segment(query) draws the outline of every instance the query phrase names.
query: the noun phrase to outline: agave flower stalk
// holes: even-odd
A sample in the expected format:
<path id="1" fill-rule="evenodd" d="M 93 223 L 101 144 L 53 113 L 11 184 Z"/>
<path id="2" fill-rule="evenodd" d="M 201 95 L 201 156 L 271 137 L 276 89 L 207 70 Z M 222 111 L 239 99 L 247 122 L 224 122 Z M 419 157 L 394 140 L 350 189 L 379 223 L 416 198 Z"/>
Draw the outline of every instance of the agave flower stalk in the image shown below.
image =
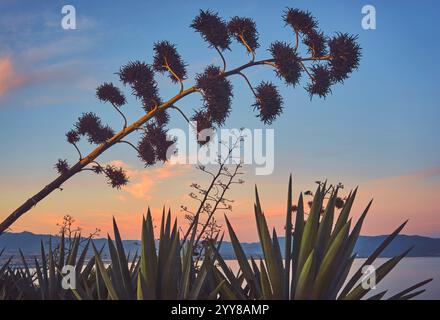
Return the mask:
<path id="1" fill-rule="evenodd" d="M 203 73 L 197 75 L 195 85 L 185 89 L 186 66 L 174 45 L 166 41 L 156 43 L 154 47 L 155 55 L 152 66 L 140 61 L 131 62 L 121 68 L 119 75 L 121 82 L 132 89 L 132 93 L 141 103 L 146 113 L 135 122 L 128 124 L 125 116 L 120 109 L 126 102 L 124 94 L 111 83 L 105 83 L 97 88 L 97 97 L 102 101 L 110 104 L 123 117 L 124 127 L 118 132 L 102 124 L 100 119 L 93 113 L 87 113 L 80 117 L 74 129 L 66 134 L 67 140 L 78 152 L 80 160 L 70 167 L 66 160 L 59 160 L 56 167 L 60 175 L 11 213 L 0 225 L 0 234 L 4 232 L 18 219 L 72 177 L 83 171 L 93 171 L 98 174 L 105 173 L 112 187 L 119 188 L 127 183 L 128 179 L 122 169 L 103 170 L 96 166 L 98 157 L 110 148 L 120 143 L 127 143 L 132 146 L 125 138 L 135 131 L 141 130 L 145 133 L 135 149 L 147 167 L 159 161 L 167 161 L 167 150 L 173 145 L 173 141 L 167 141 L 164 127 L 168 121 L 168 110 L 176 109 L 175 104 L 192 93 L 202 94 L 203 107 L 197 111 L 192 119 L 201 120 L 202 124 L 197 126 L 197 130 L 223 125 L 230 113 L 232 97 L 232 86 L 228 78 L 237 74 L 245 79 L 256 99 L 254 109 L 258 110 L 260 119 L 265 123 L 270 123 L 281 114 L 283 101 L 275 86 L 266 82 L 254 88 L 243 72 L 247 69 L 258 66 L 266 65 L 274 69 L 278 77 L 284 80 L 285 84 L 294 86 L 298 84 L 303 71 L 308 74 L 311 82 L 306 89 L 310 95 L 317 95 L 323 97 L 330 93 L 329 86 L 343 82 L 358 67 L 361 51 L 355 36 L 340 33 L 330 38 L 324 38 L 317 28 L 317 23 L 310 13 L 288 8 L 283 19 L 295 32 L 297 41 L 293 47 L 288 43 L 277 41 L 270 46 L 271 57 L 256 61 L 256 50 L 259 46 L 256 25 L 252 19 L 235 17 L 228 24 L 215 13 L 208 11 L 203 11 L 195 18 L 191 27 L 201 34 L 205 41 L 220 54 L 223 62 L 223 69 L 212 65 L 208 66 Z M 226 62 L 223 52 L 230 47 L 233 37 L 253 56 L 249 62 L 226 71 Z M 167 73 L 171 81 L 179 85 L 180 89 L 176 95 L 165 101 L 160 98 L 157 85 L 154 79 L 154 72 Z M 91 143 L 98 146 L 84 158 L 76 144 L 83 135 Z M 300 34 L 309 53 L 302 58 L 298 52 Z M 310 72 L 305 65 L 306 62 L 312 63 L 323 62 L 327 63 L 326 68 L 313 67 Z"/>

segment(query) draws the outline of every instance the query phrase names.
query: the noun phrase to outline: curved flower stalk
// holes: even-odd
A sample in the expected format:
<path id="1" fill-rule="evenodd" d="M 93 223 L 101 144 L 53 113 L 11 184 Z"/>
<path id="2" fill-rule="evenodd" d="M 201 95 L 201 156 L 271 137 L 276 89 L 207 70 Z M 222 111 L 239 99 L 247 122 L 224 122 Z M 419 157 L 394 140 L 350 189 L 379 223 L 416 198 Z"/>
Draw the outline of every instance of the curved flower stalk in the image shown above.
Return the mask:
<path id="1" fill-rule="evenodd" d="M 297 86 L 305 73 L 310 83 L 306 88 L 311 97 L 315 94 L 323 98 L 331 92 L 330 87 L 347 79 L 354 70 L 358 68 L 361 52 L 356 36 L 340 33 L 328 38 L 318 29 L 316 20 L 310 13 L 295 9 L 288 9 L 283 18 L 287 26 L 293 28 L 295 40 L 293 44 L 281 41 L 274 42 L 269 49 L 271 56 L 257 61 L 256 51 L 260 46 L 256 24 L 251 18 L 233 17 L 228 23 L 210 10 L 200 12 L 191 25 L 221 57 L 223 66 L 210 65 L 201 73 L 196 76 L 195 85 L 185 88 L 184 83 L 187 77 L 186 65 L 178 52 L 176 46 L 167 41 L 157 42 L 154 46 L 154 58 L 151 65 L 141 61 L 132 61 L 121 68 L 118 74 L 122 84 L 131 89 L 131 93 L 138 99 L 146 113 L 133 123 L 129 124 L 123 112 L 126 102 L 125 94 L 112 83 L 105 83 L 97 88 L 97 96 L 99 100 L 112 106 L 123 119 L 123 128 L 118 132 L 103 123 L 97 115 L 91 112 L 83 114 L 78 120 L 73 129 L 66 134 L 67 141 L 74 146 L 79 156 L 78 162 L 71 166 L 61 158 L 55 166 L 60 175 L 10 214 L 0 225 L 0 234 L 6 230 L 19 218 L 73 176 L 84 171 L 89 171 L 106 176 L 110 185 L 115 188 L 120 188 L 129 182 L 123 168 L 104 167 L 97 162 L 97 158 L 107 150 L 118 144 L 130 145 L 138 154 L 147 167 L 168 159 L 167 155 L 173 153 L 174 140 L 167 138 L 165 127 L 169 119 L 168 111 L 175 109 L 181 111 L 175 104 L 187 96 L 194 93 L 201 94 L 203 105 L 191 119 L 200 121 L 197 131 L 223 125 L 230 114 L 233 95 L 231 83 L 229 77 L 237 75 L 242 77 L 250 88 L 256 99 L 253 105 L 258 113 L 258 117 L 266 124 L 272 123 L 282 112 L 283 101 L 274 84 L 264 81 L 254 88 L 244 73 L 247 69 L 258 66 L 267 66 L 273 68 L 279 78 L 283 79 L 286 85 Z M 250 62 L 228 70 L 224 51 L 230 49 L 233 39 L 245 47 L 248 54 L 252 56 Z M 155 72 L 167 74 L 172 82 L 178 84 L 180 88 L 176 95 L 166 100 L 161 99 L 155 77 Z M 87 155 L 83 156 L 77 145 L 82 137 L 97 147 Z M 125 138 L 135 131 L 143 132 L 141 140 L 136 145 Z M 301 40 L 307 52 L 303 57 L 299 52 Z M 208 141 L 199 141 L 202 145 Z"/>

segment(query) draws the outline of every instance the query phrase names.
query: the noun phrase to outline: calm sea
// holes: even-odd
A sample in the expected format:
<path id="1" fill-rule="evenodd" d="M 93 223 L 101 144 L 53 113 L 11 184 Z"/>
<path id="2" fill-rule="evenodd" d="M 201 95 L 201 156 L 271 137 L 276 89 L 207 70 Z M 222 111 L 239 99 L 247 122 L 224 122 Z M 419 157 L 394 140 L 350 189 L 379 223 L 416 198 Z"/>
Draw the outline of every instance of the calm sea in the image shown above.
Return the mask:
<path id="1" fill-rule="evenodd" d="M 433 278 L 434 280 L 425 286 L 426 292 L 415 298 L 418 299 L 440 300 L 440 257 L 418 257 L 416 258 L 405 258 L 377 285 L 375 290 L 372 290 L 371 296 L 372 295 L 388 289 L 388 292 L 385 298 L 390 296 L 415 284 L 426 279 Z M 365 259 L 356 259 L 350 274 L 353 274 L 361 266 Z M 230 260 L 226 262 L 234 272 L 237 272 L 239 267 L 237 260 Z M 373 266 L 377 267 L 389 259 L 383 258 L 379 258 Z"/>

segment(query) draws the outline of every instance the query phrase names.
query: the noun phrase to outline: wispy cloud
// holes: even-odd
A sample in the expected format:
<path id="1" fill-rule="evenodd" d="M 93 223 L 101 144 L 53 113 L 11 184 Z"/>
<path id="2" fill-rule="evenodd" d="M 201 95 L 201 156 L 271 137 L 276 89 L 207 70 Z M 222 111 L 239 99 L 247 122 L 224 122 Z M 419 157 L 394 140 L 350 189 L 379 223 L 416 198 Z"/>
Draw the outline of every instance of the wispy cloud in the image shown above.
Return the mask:
<path id="1" fill-rule="evenodd" d="M 26 77 L 18 74 L 12 63 L 10 57 L 4 57 L 0 59 L 0 98 L 6 94 L 7 92 L 25 84 L 27 81 Z"/>
<path id="2" fill-rule="evenodd" d="M 121 160 L 117 160 L 109 163 L 115 166 L 122 167 L 125 169 L 130 180 L 130 183 L 122 189 L 128 194 L 128 195 L 137 199 L 152 200 L 152 192 L 156 186 L 162 182 L 171 178 L 181 176 L 187 174 L 191 169 L 191 165 L 185 165 L 171 164 L 167 163 L 157 168 L 141 169 L 141 170 L 132 168 Z M 118 200 L 123 201 L 128 200 L 124 197 L 118 196 Z"/>

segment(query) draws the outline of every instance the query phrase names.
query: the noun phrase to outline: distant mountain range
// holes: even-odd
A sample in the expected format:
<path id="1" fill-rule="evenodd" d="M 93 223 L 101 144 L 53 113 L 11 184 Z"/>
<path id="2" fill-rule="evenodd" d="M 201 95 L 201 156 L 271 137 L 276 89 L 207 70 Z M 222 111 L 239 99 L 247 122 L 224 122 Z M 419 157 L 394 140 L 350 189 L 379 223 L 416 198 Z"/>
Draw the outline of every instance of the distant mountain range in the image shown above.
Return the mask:
<path id="1" fill-rule="evenodd" d="M 40 246 L 41 240 L 46 248 L 50 238 L 53 246 L 56 246 L 60 238 L 49 235 L 41 234 L 34 234 L 30 232 L 23 232 L 19 233 L 7 233 L 0 236 L 0 250 L 6 248 L 2 257 L 4 259 L 12 255 L 17 256 L 20 248 L 26 257 L 30 257 L 35 256 L 40 254 Z M 408 255 L 410 257 L 440 257 L 440 239 L 414 235 L 398 235 L 396 238 L 382 254 L 381 257 L 389 257 L 398 255 L 408 248 L 414 247 Z M 387 236 L 382 236 L 360 236 L 354 250 L 360 258 L 369 256 Z M 256 242 L 250 243 L 242 243 L 243 248 L 248 256 L 259 257 L 263 256 L 260 244 Z M 234 259 L 235 257 L 231 242 L 224 241 L 221 247 L 221 254 L 226 259 Z M 124 245 L 126 252 L 130 252 L 133 254 L 140 249 L 140 241 L 136 240 L 124 240 Z M 107 238 L 100 238 L 93 241 L 98 248 L 105 246 L 103 253 L 104 258 L 108 257 L 108 253 L 106 249 Z M 284 238 L 279 238 L 281 248 L 284 248 Z"/>

